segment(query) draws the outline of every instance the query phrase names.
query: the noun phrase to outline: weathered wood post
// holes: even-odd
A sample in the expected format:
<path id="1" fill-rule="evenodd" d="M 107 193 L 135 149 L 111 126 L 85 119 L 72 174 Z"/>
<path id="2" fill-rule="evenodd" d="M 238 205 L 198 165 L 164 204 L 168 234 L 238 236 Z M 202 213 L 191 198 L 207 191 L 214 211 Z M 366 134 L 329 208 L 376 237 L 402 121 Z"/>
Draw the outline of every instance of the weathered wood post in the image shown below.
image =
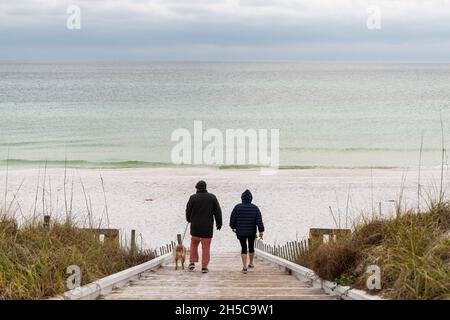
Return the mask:
<path id="1" fill-rule="evenodd" d="M 43 226 L 44 228 L 49 229 L 50 225 L 50 217 L 49 215 L 45 215 L 44 217 L 44 221 Z"/>
<path id="2" fill-rule="evenodd" d="M 131 230 L 131 251 L 133 255 L 136 254 L 137 249 L 136 246 L 136 232 L 133 228 L 133 230 Z"/>
<path id="3" fill-rule="evenodd" d="M 381 200 L 379 203 L 379 215 L 381 218 L 382 214 L 382 209 Z M 346 227 L 347 229 L 347 224 Z"/>
<path id="4" fill-rule="evenodd" d="M 309 238 L 311 239 L 311 243 L 314 248 L 318 247 L 319 246 L 324 243 L 323 234 L 324 236 L 323 230 L 314 228 L 311 228 L 310 231 Z"/>

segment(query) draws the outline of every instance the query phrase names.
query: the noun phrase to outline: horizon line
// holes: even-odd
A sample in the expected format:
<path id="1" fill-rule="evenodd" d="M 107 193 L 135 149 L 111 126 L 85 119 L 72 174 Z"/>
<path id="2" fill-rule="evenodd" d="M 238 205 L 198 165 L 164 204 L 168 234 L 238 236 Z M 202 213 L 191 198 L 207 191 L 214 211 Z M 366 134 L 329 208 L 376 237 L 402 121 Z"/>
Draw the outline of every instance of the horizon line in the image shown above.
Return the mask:
<path id="1" fill-rule="evenodd" d="M 104 60 L 94 59 L 83 59 L 79 60 L 75 59 L 21 59 L 17 60 L 5 59 L 0 59 L 0 64 L 12 63 L 10 64 L 19 63 L 29 64 L 38 63 L 312 63 L 310 64 L 319 63 L 346 63 L 387 64 L 392 64 L 396 63 L 401 64 L 406 64 L 410 63 L 415 64 L 449 64 L 450 60 L 369 60 L 339 59 L 337 60 L 306 60 L 298 59 L 300 60 L 278 59 L 256 59 L 252 60 L 246 59 L 225 59 L 221 60 L 215 59 L 207 60 L 209 59 L 149 59 L 108 59 Z"/>

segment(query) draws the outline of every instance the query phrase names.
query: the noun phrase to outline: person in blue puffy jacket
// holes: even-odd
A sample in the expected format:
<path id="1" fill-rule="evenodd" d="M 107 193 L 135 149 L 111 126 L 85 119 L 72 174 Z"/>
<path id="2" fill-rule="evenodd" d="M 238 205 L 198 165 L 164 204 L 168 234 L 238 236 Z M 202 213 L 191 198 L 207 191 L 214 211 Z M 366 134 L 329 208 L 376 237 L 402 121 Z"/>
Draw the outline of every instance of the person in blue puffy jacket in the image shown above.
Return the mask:
<path id="1" fill-rule="evenodd" d="M 242 202 L 234 207 L 230 219 L 230 227 L 236 234 L 241 246 L 241 256 L 243 267 L 242 272 L 247 274 L 248 268 L 254 268 L 253 262 L 254 256 L 254 245 L 258 228 L 260 239 L 263 239 L 264 233 L 264 226 L 261 213 L 258 207 L 251 203 L 253 198 L 251 193 L 249 190 L 245 190 L 241 196 Z"/>

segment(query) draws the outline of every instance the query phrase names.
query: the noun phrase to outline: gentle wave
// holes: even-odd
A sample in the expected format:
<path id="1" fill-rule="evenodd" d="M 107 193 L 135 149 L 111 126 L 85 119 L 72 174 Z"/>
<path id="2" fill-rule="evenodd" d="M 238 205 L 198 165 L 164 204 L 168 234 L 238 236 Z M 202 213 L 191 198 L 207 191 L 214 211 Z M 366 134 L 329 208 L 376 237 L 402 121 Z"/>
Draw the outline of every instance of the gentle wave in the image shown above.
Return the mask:
<path id="1" fill-rule="evenodd" d="M 89 149 L 90 148 L 105 148 L 114 147 L 118 145 L 114 143 L 91 142 L 85 141 L 79 140 L 81 141 L 74 141 L 70 142 L 64 141 L 36 141 L 24 142 L 0 143 L 0 147 L 10 148 L 13 147 L 28 149 L 31 149 L 39 147 L 67 147 L 69 146 Z"/>
<path id="2" fill-rule="evenodd" d="M 15 159 L 0 160 L 0 166 L 19 167 L 40 167 L 42 166 L 53 167 L 84 168 L 95 168 L 99 169 L 103 168 L 107 169 L 146 168 L 216 168 L 222 170 L 240 170 L 253 169 L 268 168 L 267 166 L 249 165 L 251 164 L 237 165 L 238 164 L 216 166 L 208 165 L 203 166 L 199 165 L 191 165 L 187 164 L 179 165 L 171 163 L 161 162 L 131 161 L 133 160 L 121 161 L 112 161 L 108 162 L 104 161 L 70 160 L 37 160 Z M 319 169 L 393 169 L 398 167 L 392 166 L 334 166 L 312 165 L 283 165 L 278 167 L 279 170 L 296 170 Z"/>
<path id="3" fill-rule="evenodd" d="M 281 165 L 276 169 L 283 170 L 297 170 L 320 169 L 394 169 L 399 167 L 393 166 L 341 166 L 329 165 L 331 166 L 323 165 Z M 267 168 L 271 168 L 266 166 L 248 165 L 223 165 L 218 167 L 223 170 L 232 169 L 252 169 Z"/>
<path id="4" fill-rule="evenodd" d="M 57 167 L 61 167 L 90 168 L 147 168 L 170 167 L 174 167 L 178 165 L 175 165 L 170 163 L 156 162 L 134 161 L 115 161 L 107 162 L 103 161 L 95 162 L 97 161 L 77 160 L 36 160 L 14 159 L 9 159 L 7 160 L 0 160 L 0 164 L 4 166 L 6 165 L 11 166 L 42 166 Z"/>
<path id="5" fill-rule="evenodd" d="M 372 147 L 374 148 L 366 147 L 353 147 L 343 148 L 311 147 L 285 147 L 280 150 L 303 152 L 421 152 L 419 151 L 426 152 L 441 152 L 443 149 L 433 148 L 423 148 L 422 150 L 419 148 L 380 148 Z"/>

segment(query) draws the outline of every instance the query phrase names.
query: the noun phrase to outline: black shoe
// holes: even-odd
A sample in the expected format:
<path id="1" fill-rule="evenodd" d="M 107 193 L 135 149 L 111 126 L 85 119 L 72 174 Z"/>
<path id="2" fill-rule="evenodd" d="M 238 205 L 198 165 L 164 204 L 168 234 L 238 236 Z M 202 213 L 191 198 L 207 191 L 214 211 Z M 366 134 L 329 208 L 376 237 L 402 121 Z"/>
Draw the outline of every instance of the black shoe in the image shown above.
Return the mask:
<path id="1" fill-rule="evenodd" d="M 190 263 L 188 267 L 189 271 L 194 271 L 195 267 L 195 264 L 194 263 Z"/>
<path id="2" fill-rule="evenodd" d="M 245 274 L 247 274 L 248 270 L 247 268 L 243 268 L 241 272 Z"/>
<path id="3" fill-rule="evenodd" d="M 208 268 L 202 268 L 202 273 L 206 274 L 207 273 L 209 272 Z"/>
<path id="4" fill-rule="evenodd" d="M 249 264 L 248 267 L 249 269 L 254 268 L 254 265 L 253 264 Z"/>

